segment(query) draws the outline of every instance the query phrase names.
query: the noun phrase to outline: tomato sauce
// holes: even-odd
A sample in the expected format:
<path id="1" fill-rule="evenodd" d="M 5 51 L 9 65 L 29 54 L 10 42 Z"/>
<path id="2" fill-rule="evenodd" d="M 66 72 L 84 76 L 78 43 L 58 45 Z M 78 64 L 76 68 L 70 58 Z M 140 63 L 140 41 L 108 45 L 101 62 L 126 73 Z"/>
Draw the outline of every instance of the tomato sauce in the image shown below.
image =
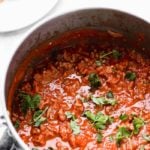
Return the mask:
<path id="1" fill-rule="evenodd" d="M 62 38 L 63 44 L 58 44 L 57 53 L 53 52 L 43 61 L 38 64 L 33 68 L 29 78 L 26 76 L 16 91 L 12 106 L 11 118 L 18 133 L 25 143 L 28 144 L 31 149 L 37 148 L 43 150 L 51 149 L 66 150 L 72 149 L 79 150 L 87 149 L 88 150 L 122 150 L 141 149 L 150 150 L 150 63 L 149 59 L 146 59 L 134 49 L 124 47 L 126 39 L 120 34 L 113 36 L 113 32 L 104 32 L 94 29 L 85 30 L 73 31 Z M 43 44 L 44 49 L 47 51 L 51 51 L 52 47 L 49 46 L 54 43 L 50 41 Z"/>

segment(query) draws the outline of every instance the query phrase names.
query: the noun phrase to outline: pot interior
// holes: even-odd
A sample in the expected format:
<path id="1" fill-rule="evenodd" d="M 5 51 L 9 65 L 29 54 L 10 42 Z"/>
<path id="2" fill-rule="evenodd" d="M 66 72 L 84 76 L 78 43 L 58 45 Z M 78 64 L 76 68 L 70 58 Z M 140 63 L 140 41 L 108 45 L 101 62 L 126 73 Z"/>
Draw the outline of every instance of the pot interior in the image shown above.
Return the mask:
<path id="1" fill-rule="evenodd" d="M 150 59 L 150 50 L 149 52 L 150 47 L 149 43 L 150 39 L 150 24 L 141 19 L 126 13 L 114 10 L 108 9 L 88 9 L 86 10 L 81 10 L 62 15 L 45 23 L 30 34 L 18 48 L 15 53 L 10 63 L 7 73 L 6 81 L 5 86 L 5 95 L 9 111 L 11 111 L 12 102 L 14 95 L 16 89 L 18 85 L 24 77 L 27 71 L 28 73 L 28 77 L 30 77 L 31 68 L 44 59 L 44 58 L 55 55 L 59 50 L 63 44 L 65 44 L 65 37 L 61 36 L 62 34 L 70 31 L 74 31 L 82 29 L 95 29 L 108 32 L 112 34 L 116 33 L 125 36 L 127 40 L 119 44 L 124 44 L 125 47 L 134 48 L 140 52 L 146 59 Z M 49 47 L 49 50 L 42 48 L 42 52 L 37 48 L 39 45 L 42 47 L 42 43 L 50 40 L 54 41 L 56 40 L 55 44 Z M 64 38 L 64 41 L 61 43 L 56 39 Z M 74 43 L 79 39 L 76 39 L 71 42 Z"/>

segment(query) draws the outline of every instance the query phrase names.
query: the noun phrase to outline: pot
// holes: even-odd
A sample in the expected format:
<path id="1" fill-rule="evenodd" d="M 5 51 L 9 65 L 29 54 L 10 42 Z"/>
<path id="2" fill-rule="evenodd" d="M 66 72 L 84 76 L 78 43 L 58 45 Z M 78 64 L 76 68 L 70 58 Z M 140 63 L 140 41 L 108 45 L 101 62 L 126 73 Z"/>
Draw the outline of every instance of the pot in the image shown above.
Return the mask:
<path id="1" fill-rule="evenodd" d="M 24 74 L 20 75 L 19 79 L 15 81 L 15 76 L 18 68 L 19 68 L 21 63 L 25 60 L 26 56 L 30 54 L 34 48 L 38 46 L 41 43 L 48 39 L 54 38 L 63 33 L 70 30 L 78 28 L 91 27 L 97 27 L 103 30 L 110 30 L 114 32 L 119 32 L 127 36 L 131 41 L 138 33 L 144 38 L 143 42 L 139 45 L 137 50 L 146 58 L 150 59 L 150 50 L 149 52 L 150 46 L 149 42 L 150 40 L 150 24 L 147 22 L 139 18 L 127 13 L 111 9 L 102 9 L 85 9 L 67 13 L 47 21 L 29 33 L 21 43 L 16 50 L 13 57 L 10 61 L 5 80 L 4 91 L 3 95 L 4 99 L 2 102 L 4 113 L 4 117 L 6 121 L 5 123 L 7 127 L 10 132 L 11 137 L 15 141 L 17 149 L 29 149 L 27 145 L 21 139 L 14 128 L 9 116 L 8 105 L 10 105 L 10 102 L 8 102 L 8 98 L 13 97 L 14 91 L 17 85 L 21 80 Z M 36 58 L 34 62 L 33 58 L 30 64 L 35 65 L 37 60 Z M 28 66 L 24 66 L 22 69 L 24 73 L 27 70 Z M 134 46 L 129 44 L 129 48 Z M 13 87 L 11 86 L 13 82 Z"/>

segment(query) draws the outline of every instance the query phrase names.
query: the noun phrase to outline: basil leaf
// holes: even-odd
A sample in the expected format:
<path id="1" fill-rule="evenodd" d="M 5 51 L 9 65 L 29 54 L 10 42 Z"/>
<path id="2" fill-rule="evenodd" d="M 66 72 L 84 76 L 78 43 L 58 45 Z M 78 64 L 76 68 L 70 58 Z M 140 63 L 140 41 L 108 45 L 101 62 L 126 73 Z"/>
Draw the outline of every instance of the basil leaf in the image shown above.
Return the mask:
<path id="1" fill-rule="evenodd" d="M 95 125 L 96 130 L 97 129 L 104 130 L 106 127 L 106 125 L 101 123 L 102 122 L 96 122 Z"/>
<path id="2" fill-rule="evenodd" d="M 39 127 L 42 123 L 46 121 L 46 118 L 44 117 L 40 117 L 34 124 L 35 127 Z"/>
<path id="3" fill-rule="evenodd" d="M 16 120 L 15 124 L 14 125 L 14 126 L 16 129 L 19 128 L 20 123 L 19 120 Z"/>
<path id="4" fill-rule="evenodd" d="M 133 132 L 134 134 L 138 134 L 140 129 L 140 128 L 144 126 L 144 122 L 142 118 L 134 117 L 133 122 L 134 129 Z"/>
<path id="5" fill-rule="evenodd" d="M 105 97 L 91 97 L 92 100 L 95 104 L 100 105 L 104 105 L 105 103 Z"/>
<path id="6" fill-rule="evenodd" d="M 143 134 L 143 137 L 146 141 L 150 142 L 150 135 Z"/>
<path id="7" fill-rule="evenodd" d="M 47 119 L 44 117 L 43 116 L 47 110 L 49 108 L 47 107 L 43 110 L 39 110 L 35 111 L 34 116 L 33 114 L 33 118 L 34 126 L 38 127 Z"/>
<path id="8" fill-rule="evenodd" d="M 34 110 L 37 108 L 38 108 L 40 101 L 40 97 L 41 99 L 40 95 L 36 94 L 33 96 L 30 95 L 26 93 L 22 93 L 18 96 L 20 96 L 22 100 L 21 108 L 23 113 L 26 114 L 29 109 Z"/>
<path id="9" fill-rule="evenodd" d="M 84 114 L 87 118 L 93 122 L 95 122 L 96 118 L 96 115 L 94 114 L 89 110 L 88 110 L 84 112 Z"/>
<path id="10" fill-rule="evenodd" d="M 98 98 L 94 97 L 91 97 L 92 100 L 95 104 L 100 105 L 115 105 L 116 104 L 116 100 L 112 98 L 110 99 L 108 99 L 104 97 L 96 97 Z"/>
<path id="11" fill-rule="evenodd" d="M 77 125 L 76 121 L 71 120 L 70 125 L 71 129 L 73 130 L 73 134 L 75 134 L 76 135 L 80 133 L 80 127 L 81 126 Z"/>
<path id="12" fill-rule="evenodd" d="M 127 73 L 126 71 L 125 78 L 126 79 L 130 81 L 134 81 L 136 78 L 136 74 L 134 72 L 128 71 Z"/>
<path id="13" fill-rule="evenodd" d="M 116 50 L 112 50 L 112 51 L 105 53 L 104 53 L 100 56 L 100 60 L 101 59 L 108 57 L 110 55 L 114 56 L 113 57 L 113 58 L 118 59 L 123 55 L 118 51 Z"/>
<path id="14" fill-rule="evenodd" d="M 97 142 L 100 143 L 101 142 L 103 137 L 101 133 L 98 133 L 97 136 Z"/>
<path id="15" fill-rule="evenodd" d="M 30 95 L 26 94 L 21 94 L 20 96 L 23 100 L 22 105 L 21 103 L 21 108 L 23 113 L 26 114 L 28 110 L 30 107 L 31 100 L 32 100 Z"/>
<path id="16" fill-rule="evenodd" d="M 43 110 L 39 110 L 35 111 L 35 112 L 33 116 L 33 121 L 35 122 L 42 116 L 43 112 Z"/>
<path id="17" fill-rule="evenodd" d="M 112 54 L 115 59 L 118 59 L 122 57 L 122 55 L 119 51 L 115 50 L 114 51 L 113 49 Z"/>
<path id="18" fill-rule="evenodd" d="M 114 96 L 112 91 L 108 91 L 106 95 L 107 98 L 114 98 Z"/>
<path id="19" fill-rule="evenodd" d="M 32 110 L 33 110 L 37 108 L 38 108 L 40 101 L 41 98 L 40 95 L 36 94 L 32 97 L 32 101 L 30 107 Z"/>
<path id="20" fill-rule="evenodd" d="M 91 88 L 97 88 L 102 85 L 101 84 L 101 83 L 99 78 L 97 74 L 93 73 L 89 74 L 88 80 L 89 80 Z"/>
<path id="21" fill-rule="evenodd" d="M 101 113 L 97 113 L 96 115 L 90 111 L 89 110 L 84 113 L 84 114 L 87 118 L 88 119 L 93 123 L 94 123 L 94 127 L 97 129 L 101 129 L 102 130 L 106 128 L 106 125 L 111 124 L 113 120 L 112 119 L 112 118 L 108 116 Z"/>
<path id="22" fill-rule="evenodd" d="M 75 120 L 76 119 L 75 115 L 70 112 L 66 112 L 65 114 L 67 117 L 67 119 L 70 119 Z"/>
<path id="23" fill-rule="evenodd" d="M 104 58 L 108 57 L 108 56 L 113 54 L 113 51 L 107 52 L 102 51 L 101 56 L 100 54 L 100 59 L 104 59 Z"/>
<path id="24" fill-rule="evenodd" d="M 130 131 L 125 127 L 120 127 L 118 131 L 117 130 L 116 138 L 116 142 L 119 146 L 121 142 L 124 138 L 126 138 L 130 137 L 131 133 L 131 131 Z"/>
<path id="25" fill-rule="evenodd" d="M 98 122 L 102 124 L 107 124 L 108 121 L 109 123 L 109 116 L 105 115 L 101 113 L 97 113 L 96 117 L 95 118 L 95 122 Z"/>
<path id="26" fill-rule="evenodd" d="M 121 114 L 119 117 L 120 120 L 124 121 L 128 119 L 128 115 L 126 114 Z"/>

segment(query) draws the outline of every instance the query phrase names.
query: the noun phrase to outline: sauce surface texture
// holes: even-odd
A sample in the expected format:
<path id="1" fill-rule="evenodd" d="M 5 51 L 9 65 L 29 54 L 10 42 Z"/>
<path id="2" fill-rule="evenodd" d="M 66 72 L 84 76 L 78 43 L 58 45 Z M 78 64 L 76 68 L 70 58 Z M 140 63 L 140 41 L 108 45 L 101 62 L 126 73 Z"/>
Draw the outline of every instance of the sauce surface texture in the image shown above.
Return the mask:
<path id="1" fill-rule="evenodd" d="M 80 31 L 73 33 L 71 38 L 78 39 L 77 42 L 61 48 L 58 53 L 53 53 L 53 56 L 48 58 L 38 65 L 33 68 L 29 79 L 25 78 L 18 88 L 13 102 L 12 115 L 12 120 L 18 133 L 26 144 L 28 144 L 31 149 L 49 149 L 68 150 L 72 149 L 79 150 L 136 150 L 150 150 L 150 75 L 150 61 L 145 59 L 134 49 L 130 49 L 115 43 L 115 40 L 125 40 L 120 36 L 114 37 L 109 33 L 102 32 L 98 35 L 98 31 L 92 30 Z M 92 38 L 97 35 L 96 39 Z M 104 40 L 99 41 L 102 37 Z"/>

